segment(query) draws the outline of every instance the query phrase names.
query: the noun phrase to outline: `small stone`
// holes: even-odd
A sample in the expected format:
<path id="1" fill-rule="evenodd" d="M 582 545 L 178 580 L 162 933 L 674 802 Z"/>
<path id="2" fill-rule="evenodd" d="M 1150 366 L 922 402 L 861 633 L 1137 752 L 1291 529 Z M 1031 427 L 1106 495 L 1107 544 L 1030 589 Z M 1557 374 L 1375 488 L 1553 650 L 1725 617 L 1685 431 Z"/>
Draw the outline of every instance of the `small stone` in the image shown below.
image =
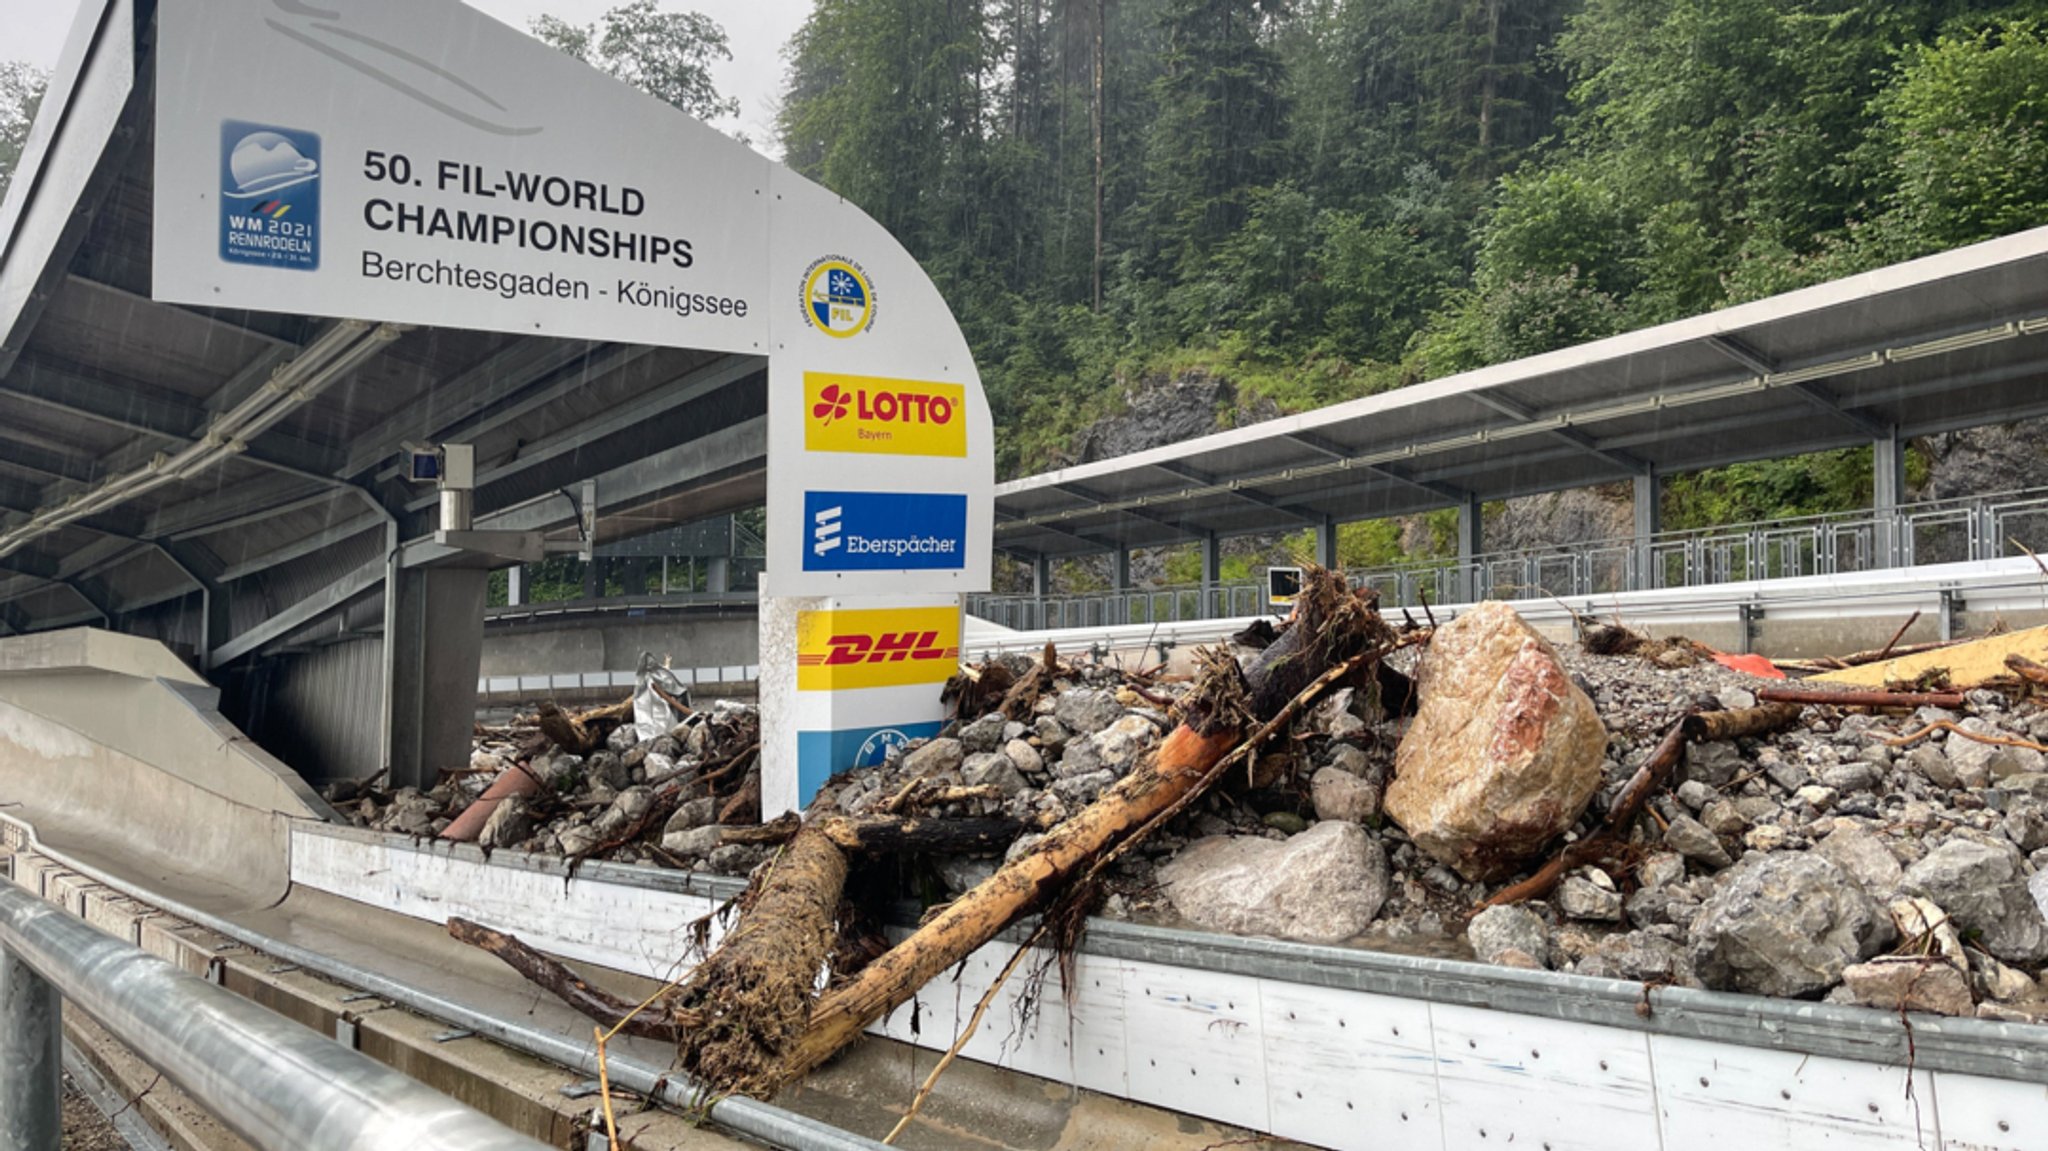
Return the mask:
<path id="1" fill-rule="evenodd" d="M 1700 744 L 1691 748 L 1686 756 L 1687 778 L 1715 788 L 1724 786 L 1733 780 L 1744 765 L 1740 749 L 1731 741 L 1722 740 Z"/>
<path id="2" fill-rule="evenodd" d="M 1364 751 L 1351 743 L 1337 743 L 1332 745 L 1328 755 L 1328 766 L 1362 778 L 1370 773 L 1371 761 Z"/>
<path id="3" fill-rule="evenodd" d="M 2032 800 L 2017 800 L 2009 809 L 1999 826 L 2000 832 L 2024 853 L 2030 853 L 2048 846 L 2048 816 Z"/>
<path id="4" fill-rule="evenodd" d="M 682 802 L 664 826 L 664 836 L 698 827 L 712 822 L 716 816 L 718 801 L 714 796 Z"/>
<path id="5" fill-rule="evenodd" d="M 1803 764 L 1789 759 L 1780 759 L 1765 765 L 1765 775 L 1783 791 L 1791 792 L 1811 781 L 1811 775 Z"/>
<path id="6" fill-rule="evenodd" d="M 1883 957 L 1844 968 L 1841 981 L 1852 1003 L 1890 1011 L 1907 1010 L 1954 1016 L 1971 1016 L 1974 1010 L 1968 978 L 1952 959 L 1903 957 Z"/>
<path id="7" fill-rule="evenodd" d="M 1732 861 L 1716 835 L 1698 821 L 1686 816 L 1681 815 L 1671 821 L 1663 836 L 1665 845 L 1687 858 L 1710 868 L 1717 869 L 1728 867 Z"/>
<path id="8" fill-rule="evenodd" d="M 707 855 L 719 846 L 723 830 L 720 825 L 708 824 L 686 830 L 669 832 L 664 835 L 661 846 L 664 850 L 681 857 L 698 857 Z"/>
<path id="9" fill-rule="evenodd" d="M 1380 790 L 1359 777 L 1334 766 L 1320 768 L 1311 779 L 1311 795 L 1318 820 L 1344 820 L 1354 822 L 1366 822 L 1378 816 L 1381 797 Z"/>
<path id="10" fill-rule="evenodd" d="M 2021 773 L 2021 767 L 2010 748 L 1953 734 L 1945 743 L 1945 751 L 1962 785 L 1972 788 L 1988 787 L 1991 780 Z M 1982 717 L 1974 716 L 1961 721 L 1957 726 L 1960 731 L 2003 738 L 1997 727 Z"/>
<path id="11" fill-rule="evenodd" d="M 1868 761 L 1855 761 L 1836 765 L 1823 769 L 1820 775 L 1820 784 L 1839 793 L 1865 792 L 1875 789 L 1878 782 L 1878 774 Z"/>
<path id="12" fill-rule="evenodd" d="M 1982 952 L 1972 951 L 1967 958 L 1973 973 L 1973 982 L 1985 999 L 2008 1003 L 2035 999 L 2039 993 L 2039 986 L 2028 975 Z"/>
<path id="13" fill-rule="evenodd" d="M 1334 693 L 1312 712 L 1312 721 L 1318 730 L 1334 739 L 1345 739 L 1362 734 L 1367 728 L 1366 723 L 1353 714 L 1355 691 L 1351 688 L 1344 688 Z"/>
<path id="14" fill-rule="evenodd" d="M 525 797 L 513 796 L 502 800 L 486 820 L 477 842 L 485 848 L 510 848 L 533 836 L 538 821 L 528 807 Z"/>
<path id="15" fill-rule="evenodd" d="M 1308 823 L 1302 816 L 1290 811 L 1280 810 L 1266 813 L 1260 821 L 1266 826 L 1290 836 L 1301 834 L 1307 830 Z"/>
<path id="16" fill-rule="evenodd" d="M 1003 746 L 1003 753 L 1019 770 L 1028 776 L 1041 774 L 1043 770 L 1043 758 L 1039 750 L 1021 738 L 1012 738 Z"/>
<path id="17" fill-rule="evenodd" d="M 1763 824 L 1752 829 L 1743 836 L 1745 846 L 1753 851 L 1768 852 L 1781 850 L 1792 842 L 1791 834 L 1776 824 Z"/>
<path id="18" fill-rule="evenodd" d="M 1643 860 L 1637 871 L 1638 882 L 1642 888 L 1657 888 L 1684 882 L 1686 875 L 1684 858 L 1677 854 L 1666 852 L 1651 855 Z"/>
<path id="19" fill-rule="evenodd" d="M 940 879 L 952 893 L 961 894 L 971 890 L 993 875 L 999 866 L 995 860 L 979 858 L 950 857 L 938 861 L 937 868 Z"/>
<path id="20" fill-rule="evenodd" d="M 1717 692 L 1716 699 L 1722 710 L 1743 710 L 1755 707 L 1758 703 L 1753 692 L 1739 688 L 1728 688 Z"/>
<path id="21" fill-rule="evenodd" d="M 958 769 L 964 761 L 965 749 L 961 741 L 954 738 L 936 738 L 905 755 L 902 765 L 903 772 L 913 778 L 939 774 Z"/>
<path id="22" fill-rule="evenodd" d="M 603 839 L 597 828 L 589 824 L 574 824 L 557 830 L 557 838 L 561 851 L 566 855 L 583 855 L 595 849 Z"/>
<path id="23" fill-rule="evenodd" d="M 1677 798 L 1696 814 L 1719 795 L 1714 788 L 1697 780 L 1688 779 L 1676 789 Z"/>
<path id="24" fill-rule="evenodd" d="M 1697 982 L 1681 942 L 1659 933 L 1667 928 L 1613 935 L 1599 941 L 1591 951 L 1579 961 L 1575 971 L 1583 975 L 1643 982 L 1684 985 Z"/>
<path id="25" fill-rule="evenodd" d="M 1838 821 L 1835 829 L 1818 844 L 1814 851 L 1855 880 L 1875 899 L 1889 899 L 1897 889 L 1903 875 L 1903 869 L 1896 858 L 1877 835 L 1849 821 Z"/>
<path id="26" fill-rule="evenodd" d="M 1699 822 L 1717 836 L 1738 836 L 1748 828 L 1748 821 L 1744 818 L 1735 802 L 1724 799 L 1718 799 L 1708 803 L 1701 809 Z"/>
<path id="27" fill-rule="evenodd" d="M 1071 733 L 1052 716 L 1046 715 L 1037 717 L 1033 730 L 1042 750 L 1048 755 L 1056 754 L 1071 737 Z"/>
<path id="28" fill-rule="evenodd" d="M 1797 789 L 1793 797 L 1815 810 L 1824 811 L 1833 806 L 1838 797 L 1837 791 L 1829 787 L 1810 784 Z"/>
<path id="29" fill-rule="evenodd" d="M 1522 906 L 1495 906 L 1481 912 L 1468 923 L 1467 939 L 1480 962 L 1499 965 L 1520 966 L 1503 960 L 1505 953 L 1513 952 L 1529 960 L 1538 969 L 1547 966 L 1550 949 L 1547 927 L 1539 916 Z"/>
<path id="30" fill-rule="evenodd" d="M 962 782 L 970 786 L 997 786 L 1005 796 L 1014 796 L 1026 790 L 1029 785 L 1015 764 L 1002 752 L 975 754 L 967 757 L 961 769 Z"/>
<path id="31" fill-rule="evenodd" d="M 1960 786 L 1960 778 L 1953 764 L 1940 748 L 1930 743 L 1924 743 L 1912 750 L 1906 757 L 1906 763 L 1930 782 L 1943 789 L 1953 789 Z"/>
<path id="32" fill-rule="evenodd" d="M 1069 805 L 1076 808 L 1092 803 L 1105 790 L 1116 782 L 1115 773 L 1105 770 L 1060 778 L 1053 783 L 1052 791 Z"/>
<path id="33" fill-rule="evenodd" d="M 1612 922 L 1622 919 L 1623 903 L 1622 896 L 1609 885 L 1605 888 L 1584 877 L 1572 876 L 1566 878 L 1560 886 L 1557 902 L 1562 912 L 1573 919 Z"/>
<path id="34" fill-rule="evenodd" d="M 1004 743 L 1003 731 L 1008 721 L 1000 712 L 986 715 L 968 725 L 960 731 L 958 737 L 965 751 L 970 754 L 993 752 Z"/>
<path id="35" fill-rule="evenodd" d="M 1059 696 L 1053 715 L 1062 727 L 1077 735 L 1089 735 L 1104 729 L 1124 716 L 1124 708 L 1112 692 L 1076 687 Z"/>

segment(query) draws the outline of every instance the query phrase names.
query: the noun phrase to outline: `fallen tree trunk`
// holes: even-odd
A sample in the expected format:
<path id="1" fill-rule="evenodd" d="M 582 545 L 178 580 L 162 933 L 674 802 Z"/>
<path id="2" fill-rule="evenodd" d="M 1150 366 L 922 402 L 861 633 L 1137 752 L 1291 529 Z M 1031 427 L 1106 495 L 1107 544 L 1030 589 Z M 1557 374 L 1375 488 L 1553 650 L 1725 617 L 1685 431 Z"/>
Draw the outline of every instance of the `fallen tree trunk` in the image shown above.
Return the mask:
<path id="1" fill-rule="evenodd" d="M 777 924 L 767 895 L 743 914 L 740 927 L 677 995 L 676 1017 L 687 1026 L 680 1048 L 682 1066 L 717 1088 L 766 1096 L 831 1057 L 868 1026 L 1023 916 L 1053 899 L 1084 867 L 1193 792 L 1244 737 L 1247 726 L 1274 716 L 1331 667 L 1394 644 L 1396 638 L 1368 601 L 1358 598 L 1338 576 L 1312 569 L 1289 628 L 1242 673 L 1227 653 L 1211 659 L 1195 690 L 1183 703 L 1179 725 L 1150 759 L 997 873 L 937 912 L 928 922 L 845 984 L 814 1001 L 809 994 L 831 943 L 828 933 Z M 812 918 L 837 906 L 845 874 L 845 855 L 829 830 L 841 821 L 826 818 L 805 826 L 788 849 L 809 861 L 784 884 L 784 898 Z M 762 984 L 783 990 L 765 995 Z"/>

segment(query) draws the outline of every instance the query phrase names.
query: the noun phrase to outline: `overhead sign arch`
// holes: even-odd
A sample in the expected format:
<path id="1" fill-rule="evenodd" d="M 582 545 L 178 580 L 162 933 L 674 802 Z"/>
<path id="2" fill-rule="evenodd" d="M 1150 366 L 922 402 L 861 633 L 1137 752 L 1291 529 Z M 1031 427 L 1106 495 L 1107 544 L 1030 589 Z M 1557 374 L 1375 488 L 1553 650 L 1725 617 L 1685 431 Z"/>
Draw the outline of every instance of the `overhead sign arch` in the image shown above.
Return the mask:
<path id="1" fill-rule="evenodd" d="M 935 286 L 897 241 L 855 206 L 705 125 L 453 0 L 164 0 L 159 4 L 153 297 L 174 303 L 709 350 L 765 361 L 769 388 L 768 529 L 761 654 L 767 809 L 797 807 L 830 772 L 938 727 L 938 689 L 958 658 L 960 594 L 988 588 L 994 471 L 991 417 L 967 343 Z"/>

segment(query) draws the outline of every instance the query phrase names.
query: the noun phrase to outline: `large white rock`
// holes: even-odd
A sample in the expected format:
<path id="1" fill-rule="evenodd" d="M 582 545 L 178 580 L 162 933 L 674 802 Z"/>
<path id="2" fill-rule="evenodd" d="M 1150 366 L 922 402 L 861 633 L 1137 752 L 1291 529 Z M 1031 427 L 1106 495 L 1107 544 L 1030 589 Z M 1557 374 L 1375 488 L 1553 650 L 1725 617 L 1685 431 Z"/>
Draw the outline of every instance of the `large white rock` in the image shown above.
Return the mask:
<path id="1" fill-rule="evenodd" d="M 1389 880 L 1388 861 L 1382 846 L 1355 823 L 1327 820 L 1298 835 L 1279 841 L 1256 837 L 1210 836 L 1197 841 L 1158 871 L 1165 892 L 1182 918 L 1207 929 L 1315 943 L 1336 943 L 1363 932 L 1385 901 Z"/>
<path id="2" fill-rule="evenodd" d="M 1549 644 L 1504 603 L 1487 601 L 1437 631 L 1418 671 L 1420 702 L 1417 716 L 1396 752 L 1394 780 L 1386 792 L 1383 808 L 1425 851 L 1470 879 L 1493 879 L 1509 874 L 1577 820 L 1599 784 L 1608 735 L 1592 701 L 1572 683 Z"/>

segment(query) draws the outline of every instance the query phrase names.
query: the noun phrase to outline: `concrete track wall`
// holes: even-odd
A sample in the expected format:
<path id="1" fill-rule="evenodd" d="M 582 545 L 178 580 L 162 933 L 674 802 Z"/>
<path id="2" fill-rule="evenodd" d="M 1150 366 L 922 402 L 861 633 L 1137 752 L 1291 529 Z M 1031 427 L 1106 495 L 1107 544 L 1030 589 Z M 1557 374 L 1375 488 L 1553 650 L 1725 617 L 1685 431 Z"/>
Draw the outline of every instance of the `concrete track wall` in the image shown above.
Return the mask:
<path id="1" fill-rule="evenodd" d="M 560 624 L 530 623 L 486 629 L 480 675 L 487 677 L 572 672 L 636 670 L 643 650 L 668 659 L 676 667 L 710 667 L 758 663 L 757 621 L 753 612 L 669 618 L 581 616 Z"/>
<path id="2" fill-rule="evenodd" d="M 221 909 L 266 906 L 284 897 L 289 824 L 326 815 L 325 804 L 285 765 L 256 746 L 217 711 L 218 693 L 155 642 L 89 628 L 0 639 L 0 798 L 11 816 L 34 827 L 37 838 L 79 857 L 117 862 L 134 873 L 174 879 Z"/>

